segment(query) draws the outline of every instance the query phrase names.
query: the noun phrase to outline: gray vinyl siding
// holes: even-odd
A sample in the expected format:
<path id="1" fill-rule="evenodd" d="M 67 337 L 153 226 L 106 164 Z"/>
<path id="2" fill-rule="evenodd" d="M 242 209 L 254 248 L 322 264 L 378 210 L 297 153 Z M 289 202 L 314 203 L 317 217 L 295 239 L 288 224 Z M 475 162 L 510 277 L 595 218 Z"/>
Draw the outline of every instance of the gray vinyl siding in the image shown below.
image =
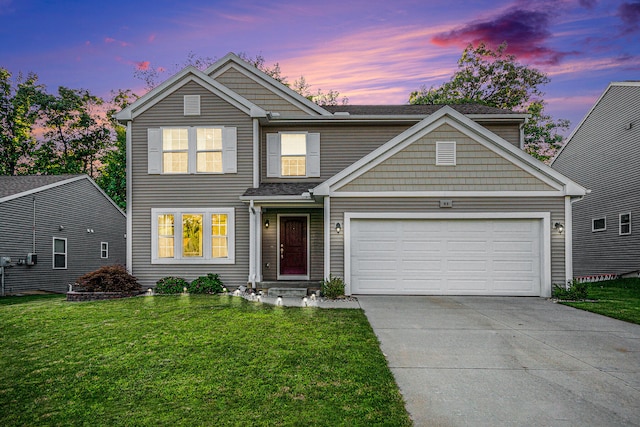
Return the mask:
<path id="1" fill-rule="evenodd" d="M 230 68 L 215 79 L 215 80 L 267 111 L 273 112 L 277 112 L 284 116 L 308 115 L 305 112 L 280 96 L 271 91 L 233 68 Z"/>
<path id="2" fill-rule="evenodd" d="M 323 209 L 282 209 L 268 208 L 262 217 L 262 222 L 269 220 L 270 226 L 267 230 L 262 226 L 262 272 L 264 281 L 273 281 L 277 280 L 278 251 L 277 242 L 277 214 L 300 215 L 309 214 L 310 260 L 309 270 L 310 274 L 310 280 L 315 281 L 319 281 L 323 280 L 324 272 L 324 234 L 323 230 L 324 220 Z"/>
<path id="3" fill-rule="evenodd" d="M 612 85 L 554 162 L 551 167 L 592 191 L 585 198 L 573 204 L 573 260 L 575 277 L 601 274 L 620 274 L 640 270 L 640 178 L 638 161 L 640 157 L 640 124 L 637 120 L 640 109 L 640 86 L 620 86 Z M 619 235 L 619 214 L 631 212 L 632 235 Z M 606 217 L 606 231 L 592 232 L 592 219 Z M 627 130 L 630 121 L 634 125 Z"/>
<path id="4" fill-rule="evenodd" d="M 534 176 L 468 137 L 449 125 L 442 125 L 349 183 L 339 190 L 346 192 L 379 191 L 445 191 L 454 189 L 458 191 L 554 191 L 554 189 Z M 456 141 L 456 166 L 436 166 L 436 141 Z"/>
<path id="5" fill-rule="evenodd" d="M 339 222 L 344 225 L 344 212 L 437 213 L 444 214 L 443 209 L 439 207 L 439 198 L 344 198 L 332 197 L 330 201 L 331 213 L 331 245 L 330 250 L 331 274 L 337 276 L 344 277 L 344 233 L 339 234 L 335 233 L 335 223 Z M 453 198 L 453 208 L 447 211 L 454 213 L 511 212 L 550 212 L 551 218 L 551 223 L 558 222 L 564 223 L 564 200 L 561 196 L 557 198 Z M 565 234 L 551 233 L 551 265 L 552 283 L 563 284 L 565 279 Z"/>
<path id="6" fill-rule="evenodd" d="M 519 124 L 502 123 L 498 124 L 494 123 L 480 123 L 480 124 L 492 132 L 509 142 L 517 148 L 521 148 L 521 135 L 520 128 Z"/>
<path id="7" fill-rule="evenodd" d="M 7 293 L 12 294 L 40 290 L 63 293 L 67 291 L 69 283 L 74 283 L 79 277 L 104 265 L 125 264 L 126 258 L 126 221 L 124 215 L 87 179 L 82 179 L 1 203 L 0 204 L 0 256 L 11 256 L 14 266 L 6 270 L 5 287 Z M 67 269 L 53 269 L 53 237 L 67 238 Z M 35 199 L 35 252 L 38 258 L 35 266 L 16 265 L 17 261 L 25 258 L 27 253 L 34 252 L 33 243 L 34 201 Z M 101 258 L 101 242 L 109 242 L 109 256 L 106 260 Z M 88 234 L 87 229 L 94 231 Z"/>
<path id="8" fill-rule="evenodd" d="M 291 181 L 291 178 L 266 178 L 266 134 L 289 131 L 299 131 L 313 133 L 320 133 L 321 178 L 308 178 L 309 181 L 317 182 L 326 180 L 352 164 L 390 140 L 407 129 L 411 125 L 337 125 L 320 126 L 316 125 L 300 126 L 262 127 L 261 144 L 261 182 L 276 182 Z"/>
<path id="9" fill-rule="evenodd" d="M 249 218 L 247 205 L 239 201 L 239 196 L 252 185 L 252 151 L 253 143 L 251 118 L 225 101 L 192 82 L 178 90 L 136 118 L 132 126 L 132 196 L 130 200 L 132 216 L 132 272 L 146 286 L 153 286 L 158 279 L 169 275 L 180 276 L 190 280 L 208 273 L 217 273 L 226 286 L 236 286 L 247 283 L 249 250 Z M 235 264 L 167 265 L 151 264 L 151 208 L 233 208 L 235 212 Z M 237 127 L 237 174 L 147 175 L 147 129 L 151 127 L 174 126 L 198 126 L 203 125 Z M 201 95 L 201 116 L 183 116 L 183 95 Z"/>

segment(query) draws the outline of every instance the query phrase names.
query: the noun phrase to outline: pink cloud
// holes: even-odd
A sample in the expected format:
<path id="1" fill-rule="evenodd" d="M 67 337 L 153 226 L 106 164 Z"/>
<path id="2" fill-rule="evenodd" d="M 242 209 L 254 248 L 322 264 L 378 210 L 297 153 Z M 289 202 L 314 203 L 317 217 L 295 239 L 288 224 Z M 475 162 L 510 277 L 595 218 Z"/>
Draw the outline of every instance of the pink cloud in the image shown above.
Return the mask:
<path id="1" fill-rule="evenodd" d="M 563 52 L 546 47 L 545 42 L 552 36 L 549 28 L 551 24 L 551 15 L 545 11 L 528 10 L 516 8 L 505 11 L 492 18 L 475 21 L 436 35 L 431 40 L 436 46 L 455 46 L 463 48 L 470 44 L 476 45 L 482 42 L 486 43 L 489 47 L 494 48 L 506 41 L 508 45 L 508 52 L 515 55 L 519 58 L 528 60 L 535 63 L 548 65 L 557 64 L 571 53 Z"/>
<path id="2" fill-rule="evenodd" d="M 118 43 L 120 46 L 125 47 L 131 46 L 131 44 L 127 42 L 123 41 L 120 41 L 114 38 L 109 37 L 105 37 L 104 42 L 107 44 Z"/>
<path id="3" fill-rule="evenodd" d="M 148 38 L 148 42 L 150 43 L 154 42 L 156 38 L 156 34 L 151 34 Z"/>
<path id="4" fill-rule="evenodd" d="M 457 49 L 438 49 L 430 47 L 428 40 L 443 29 L 438 27 L 406 26 L 368 29 L 337 38 L 323 41 L 320 46 L 306 48 L 300 55 L 279 61 L 282 69 L 286 71 L 290 84 L 302 75 L 312 85 L 311 92 L 321 89 L 327 91 L 331 89 L 339 91 L 341 96 L 347 96 L 352 104 L 402 104 L 407 102 L 411 91 L 416 90 L 423 84 L 437 84 L 449 78 L 456 65 L 455 58 L 460 54 Z"/>
<path id="5" fill-rule="evenodd" d="M 104 42 L 108 44 L 113 43 L 116 41 L 114 38 L 109 37 L 105 37 Z"/>
<path id="6" fill-rule="evenodd" d="M 136 67 L 137 70 L 144 71 L 148 70 L 150 65 L 150 61 L 143 61 L 141 62 L 137 62 L 135 63 Z"/>

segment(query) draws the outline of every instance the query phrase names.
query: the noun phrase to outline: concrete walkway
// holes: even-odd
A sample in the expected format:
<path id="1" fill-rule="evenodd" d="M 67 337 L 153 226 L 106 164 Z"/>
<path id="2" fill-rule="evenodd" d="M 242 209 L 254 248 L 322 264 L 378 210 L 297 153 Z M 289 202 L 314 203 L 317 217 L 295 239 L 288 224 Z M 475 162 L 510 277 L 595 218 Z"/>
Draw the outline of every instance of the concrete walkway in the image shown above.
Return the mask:
<path id="1" fill-rule="evenodd" d="M 640 425 L 640 326 L 560 305 L 541 298 L 482 297 L 432 297 L 358 296 L 359 302 L 375 331 L 416 426 L 627 426 Z"/>

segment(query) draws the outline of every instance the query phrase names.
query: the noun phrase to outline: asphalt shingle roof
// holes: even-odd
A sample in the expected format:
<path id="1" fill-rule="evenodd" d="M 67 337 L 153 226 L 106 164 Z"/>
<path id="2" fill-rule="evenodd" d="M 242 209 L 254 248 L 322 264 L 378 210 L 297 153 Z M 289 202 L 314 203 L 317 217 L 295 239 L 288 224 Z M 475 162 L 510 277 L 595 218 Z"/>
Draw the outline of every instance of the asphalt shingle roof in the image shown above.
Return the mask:
<path id="1" fill-rule="evenodd" d="M 430 115 L 446 105 L 435 105 L 431 104 L 425 105 L 414 105 L 406 104 L 404 105 L 350 105 L 328 106 L 322 106 L 328 111 L 332 113 L 341 112 L 346 112 L 352 115 Z M 477 104 L 450 104 L 449 106 L 460 113 L 467 115 L 468 114 L 523 114 L 520 112 L 503 109 Z"/>
<path id="2" fill-rule="evenodd" d="M 257 188 L 248 188 L 243 195 L 247 197 L 264 196 L 299 196 L 320 184 L 319 182 L 314 183 L 312 182 L 306 182 L 302 183 L 263 183 Z"/>
<path id="3" fill-rule="evenodd" d="M 24 192 L 32 190 L 79 176 L 67 174 L 68 175 L 36 175 L 14 176 L 0 176 L 0 198 L 11 196 Z"/>

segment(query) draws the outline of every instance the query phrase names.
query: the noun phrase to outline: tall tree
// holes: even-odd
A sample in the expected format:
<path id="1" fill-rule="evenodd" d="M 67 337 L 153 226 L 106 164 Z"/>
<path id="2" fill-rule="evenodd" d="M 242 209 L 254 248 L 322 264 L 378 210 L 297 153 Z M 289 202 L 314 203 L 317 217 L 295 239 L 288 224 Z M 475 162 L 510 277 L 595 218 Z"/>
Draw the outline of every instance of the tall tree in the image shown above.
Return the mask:
<path id="1" fill-rule="evenodd" d="M 87 90 L 59 87 L 57 95 L 47 95 L 43 98 L 42 107 L 43 118 L 41 124 L 44 130 L 44 137 L 35 153 L 34 172 L 49 174 L 72 173 L 84 173 L 96 177 L 98 163 L 105 150 L 111 144 L 111 136 L 108 124 L 100 111 L 104 102 L 101 98 L 93 95 Z"/>
<path id="2" fill-rule="evenodd" d="M 409 104 L 450 104 L 475 103 L 510 110 L 524 110 L 530 114 L 531 118 L 525 127 L 525 150 L 543 161 L 548 161 L 562 145 L 563 139 L 559 132 L 569 127 L 569 121 L 561 119 L 555 122 L 549 115 L 544 113 L 543 93 L 540 87 L 550 81 L 547 75 L 536 69 L 519 63 L 514 55 L 506 54 L 507 44 L 503 43 L 495 50 L 489 49 L 483 42 L 475 48 L 471 44 L 464 50 L 458 62 L 458 69 L 449 80 L 440 86 L 427 88 L 424 86 L 410 94 Z"/>
<path id="3" fill-rule="evenodd" d="M 0 68 L 0 175 L 12 175 L 27 173 L 31 157 L 37 143 L 32 132 L 39 115 L 40 108 L 39 104 L 43 95 L 43 87 L 37 84 L 37 75 L 30 73 L 24 79 L 20 74 L 14 83 L 11 79 L 11 73 L 4 68 Z"/>

